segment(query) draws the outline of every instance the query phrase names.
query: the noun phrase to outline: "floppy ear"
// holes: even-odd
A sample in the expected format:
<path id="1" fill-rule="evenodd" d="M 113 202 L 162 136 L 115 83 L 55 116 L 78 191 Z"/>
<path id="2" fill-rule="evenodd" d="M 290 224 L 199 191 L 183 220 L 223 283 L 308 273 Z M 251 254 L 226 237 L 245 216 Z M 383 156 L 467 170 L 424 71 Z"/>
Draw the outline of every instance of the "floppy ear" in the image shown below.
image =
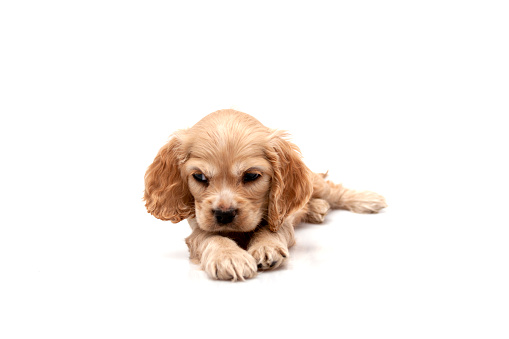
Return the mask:
<path id="1" fill-rule="evenodd" d="M 145 187 L 144 198 L 147 211 L 159 219 L 164 220 L 169 220 L 174 223 L 180 222 L 182 220 L 194 216 L 194 199 L 188 188 L 187 181 L 183 179 L 181 175 L 180 166 L 186 161 L 187 157 L 181 148 L 181 143 L 177 133 L 165 146 L 160 149 L 152 164 L 149 167 L 145 175 Z"/>
<path id="2" fill-rule="evenodd" d="M 301 159 L 300 151 L 297 146 L 284 139 L 285 134 L 279 132 L 271 139 L 271 149 L 267 153 L 267 158 L 272 164 L 274 173 L 272 178 L 270 196 L 269 194 L 268 223 L 271 231 L 277 231 L 286 217 L 304 207 L 310 198 L 313 190 L 311 176 L 311 172 Z"/>

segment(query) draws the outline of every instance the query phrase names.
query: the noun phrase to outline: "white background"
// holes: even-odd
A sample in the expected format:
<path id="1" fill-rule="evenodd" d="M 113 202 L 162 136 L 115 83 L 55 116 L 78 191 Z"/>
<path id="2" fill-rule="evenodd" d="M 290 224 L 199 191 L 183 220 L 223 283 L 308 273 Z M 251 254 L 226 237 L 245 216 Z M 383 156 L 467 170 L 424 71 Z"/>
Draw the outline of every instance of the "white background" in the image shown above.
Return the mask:
<path id="1" fill-rule="evenodd" d="M 0 338 L 202 338 L 206 337 L 421 338 L 509 338 L 509 291 L 507 124 L 509 84 L 509 13 L 506 1 L 291 1 L 207 1 L 3 1 L 0 5 L 1 214 L 0 255 Z M 311 170 L 330 171 L 331 178 L 353 188 L 374 190 L 385 195 L 390 206 L 380 215 L 357 215 L 343 211 L 332 212 L 322 226 L 300 226 L 288 266 L 243 283 L 214 282 L 189 261 L 184 239 L 190 232 L 186 221 L 175 225 L 147 215 L 142 200 L 144 171 L 173 131 L 191 126 L 210 112 L 233 107 L 255 116 L 265 125 L 290 131 Z"/>

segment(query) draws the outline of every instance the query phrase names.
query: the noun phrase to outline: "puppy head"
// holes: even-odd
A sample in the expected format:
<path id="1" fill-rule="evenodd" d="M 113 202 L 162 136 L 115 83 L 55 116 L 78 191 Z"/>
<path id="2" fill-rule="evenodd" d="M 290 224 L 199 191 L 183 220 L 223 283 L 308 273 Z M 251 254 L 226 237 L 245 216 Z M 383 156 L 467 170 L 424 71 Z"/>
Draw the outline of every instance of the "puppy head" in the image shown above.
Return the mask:
<path id="1" fill-rule="evenodd" d="M 186 218 L 195 217 L 198 225 L 203 230 L 213 232 L 248 232 L 253 230 L 265 219 L 273 231 L 277 230 L 287 216 L 304 206 L 312 192 L 310 172 L 301 160 L 296 146 L 285 140 L 283 133 L 272 131 L 247 114 L 231 110 L 223 110 L 210 114 L 190 129 L 178 132 L 159 152 L 154 162 L 149 168 L 145 177 L 145 198 L 147 210 L 158 218 L 178 222 Z"/>

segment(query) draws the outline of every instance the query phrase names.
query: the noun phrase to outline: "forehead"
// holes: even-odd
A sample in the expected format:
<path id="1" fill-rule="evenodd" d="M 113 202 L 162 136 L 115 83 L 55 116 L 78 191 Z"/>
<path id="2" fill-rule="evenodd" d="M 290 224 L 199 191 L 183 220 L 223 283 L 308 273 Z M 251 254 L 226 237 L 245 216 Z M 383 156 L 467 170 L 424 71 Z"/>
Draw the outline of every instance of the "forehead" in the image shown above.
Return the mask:
<path id="1" fill-rule="evenodd" d="M 252 117 L 240 114 L 212 114 L 204 119 L 189 130 L 184 143 L 189 159 L 185 168 L 196 167 L 203 171 L 229 173 L 236 175 L 256 166 L 262 172 L 271 172 L 271 166 L 265 155 L 269 140 L 269 130 Z"/>

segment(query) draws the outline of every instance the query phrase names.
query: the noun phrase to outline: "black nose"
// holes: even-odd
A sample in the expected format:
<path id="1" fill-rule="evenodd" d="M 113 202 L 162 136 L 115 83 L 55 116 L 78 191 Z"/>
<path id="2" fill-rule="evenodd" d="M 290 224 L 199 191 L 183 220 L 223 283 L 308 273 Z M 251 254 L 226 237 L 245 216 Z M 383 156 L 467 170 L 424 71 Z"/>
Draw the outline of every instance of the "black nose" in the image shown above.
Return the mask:
<path id="1" fill-rule="evenodd" d="M 235 217 L 237 213 L 237 209 L 231 209 L 226 211 L 220 210 L 213 210 L 214 215 L 216 219 L 219 224 L 227 224 L 232 222 Z"/>

